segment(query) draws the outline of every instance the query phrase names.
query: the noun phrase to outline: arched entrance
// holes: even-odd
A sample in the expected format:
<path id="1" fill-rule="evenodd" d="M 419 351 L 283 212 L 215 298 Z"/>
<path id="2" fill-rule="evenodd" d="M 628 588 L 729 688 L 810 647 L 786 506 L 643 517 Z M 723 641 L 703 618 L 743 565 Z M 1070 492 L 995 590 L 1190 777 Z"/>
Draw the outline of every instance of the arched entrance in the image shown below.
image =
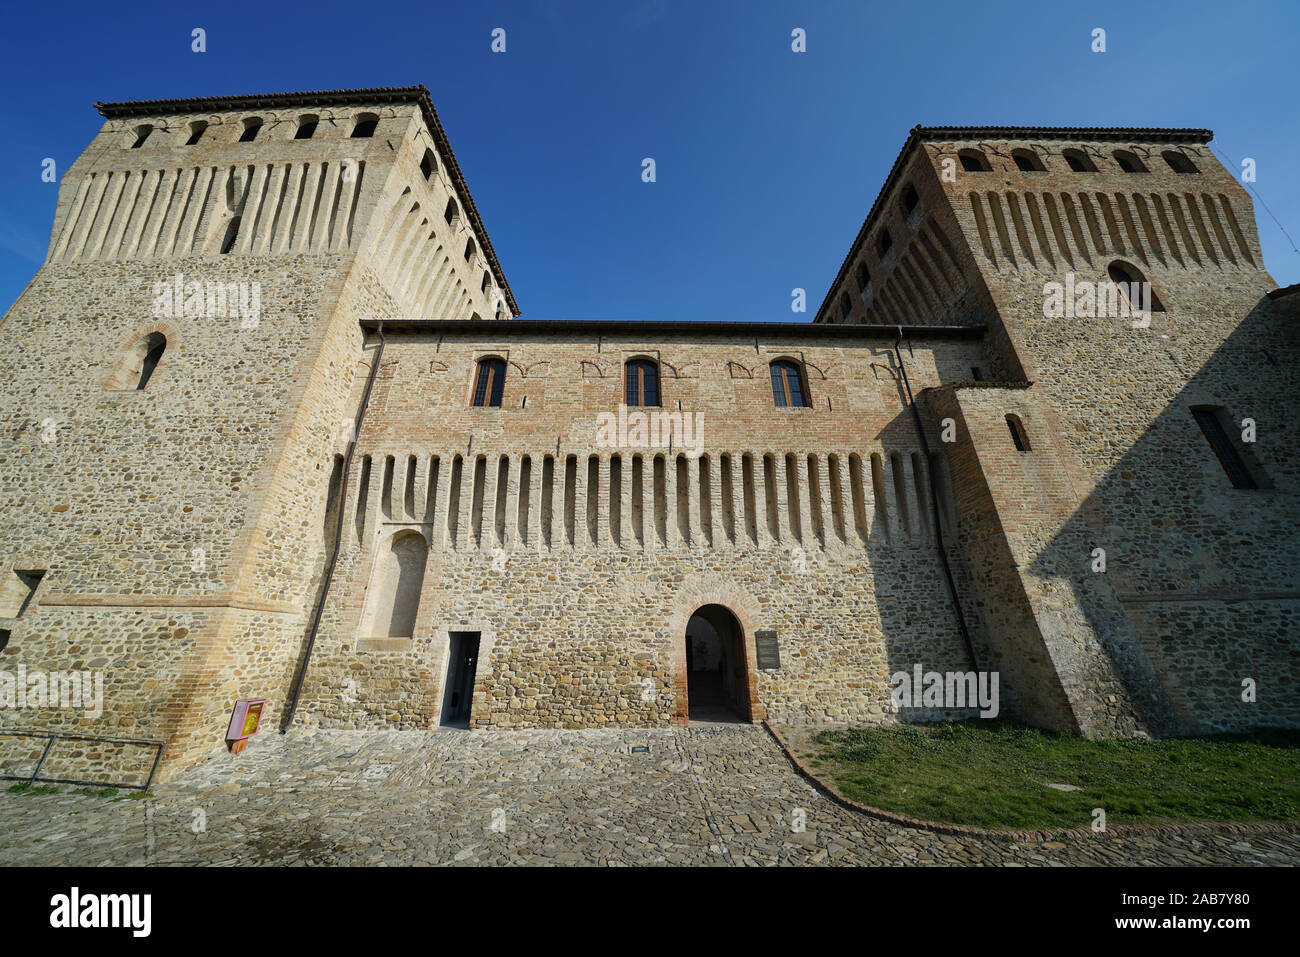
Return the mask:
<path id="1" fill-rule="evenodd" d="M 687 624 L 685 640 L 688 715 L 690 721 L 752 721 L 750 679 L 743 628 L 734 614 L 723 605 L 709 604 L 701 607 L 692 614 Z"/>

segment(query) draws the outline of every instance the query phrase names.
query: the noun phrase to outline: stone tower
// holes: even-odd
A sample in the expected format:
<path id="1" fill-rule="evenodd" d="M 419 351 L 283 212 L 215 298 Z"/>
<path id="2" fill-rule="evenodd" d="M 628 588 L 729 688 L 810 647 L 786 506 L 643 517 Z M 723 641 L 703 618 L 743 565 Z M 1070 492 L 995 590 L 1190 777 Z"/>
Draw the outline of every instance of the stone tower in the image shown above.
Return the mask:
<path id="1" fill-rule="evenodd" d="M 91 718 L 85 708 L 16 709 L 5 714 L 6 725 L 166 742 L 162 772 L 218 748 L 235 698 L 267 697 L 263 728 L 273 730 L 303 646 L 327 553 L 325 512 L 332 472 L 337 483 L 366 366 L 360 319 L 403 315 L 501 319 L 518 314 L 514 300 L 426 89 L 411 88 L 99 104 L 104 126 L 62 179 L 47 259 L 6 316 L 0 362 L 0 575 L 0 637 L 5 670 L 102 672 L 103 715 Z M 41 777 L 140 779 L 154 757 L 148 746 L 60 739 L 51 750 Z M 30 756 L 10 739 L 4 755 L 19 765 Z"/>
<path id="2" fill-rule="evenodd" d="M 818 323 L 981 323 L 990 360 L 969 381 L 929 389 L 924 397 L 936 435 L 945 419 L 956 425 L 955 441 L 941 444 L 951 468 L 960 519 L 959 559 L 969 574 L 991 656 L 1020 691 L 1019 711 L 1033 720 L 1092 733 L 1207 732 L 1296 722 L 1300 624 L 1300 453 L 1289 433 L 1300 411 L 1296 373 L 1300 357 L 1296 287 L 1281 290 L 1264 269 L 1250 195 L 1210 151 L 1208 129 L 915 128 L 817 315 Z M 1102 302 L 1117 283 L 1150 283 L 1150 314 L 1131 316 L 1123 298 Z"/>

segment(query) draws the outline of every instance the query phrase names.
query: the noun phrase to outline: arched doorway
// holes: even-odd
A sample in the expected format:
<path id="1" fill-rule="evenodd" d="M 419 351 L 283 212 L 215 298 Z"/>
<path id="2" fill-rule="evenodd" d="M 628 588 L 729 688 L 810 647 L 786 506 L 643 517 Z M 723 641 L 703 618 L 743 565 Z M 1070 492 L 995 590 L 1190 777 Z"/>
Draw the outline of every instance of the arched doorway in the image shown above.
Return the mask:
<path id="1" fill-rule="evenodd" d="M 687 624 L 685 640 L 688 714 L 691 721 L 752 721 L 750 681 L 743 628 L 734 614 L 723 605 L 709 604 L 695 610 Z"/>

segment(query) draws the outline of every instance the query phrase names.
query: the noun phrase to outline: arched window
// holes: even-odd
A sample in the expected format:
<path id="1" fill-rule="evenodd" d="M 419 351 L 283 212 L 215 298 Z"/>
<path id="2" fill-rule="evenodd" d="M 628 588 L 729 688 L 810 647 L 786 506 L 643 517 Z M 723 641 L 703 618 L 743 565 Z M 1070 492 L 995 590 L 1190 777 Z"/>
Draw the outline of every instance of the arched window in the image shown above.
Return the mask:
<path id="1" fill-rule="evenodd" d="M 498 357 L 488 357 L 478 361 L 472 405 L 476 407 L 500 407 L 502 403 L 506 365 L 505 361 Z"/>
<path id="2" fill-rule="evenodd" d="M 295 132 L 294 138 L 299 140 L 310 139 L 313 137 L 318 125 L 319 117 L 315 115 L 305 115 L 299 118 L 299 124 Z"/>
<path id="3" fill-rule="evenodd" d="M 900 203 L 904 216 L 910 215 L 919 203 L 919 196 L 913 185 L 907 184 L 904 188 L 900 201 Z"/>
<path id="4" fill-rule="evenodd" d="M 882 229 L 877 245 L 879 258 L 883 260 L 886 256 L 892 247 L 892 237 L 887 229 Z"/>
<path id="5" fill-rule="evenodd" d="M 436 158 L 432 150 L 426 149 L 420 164 L 421 173 L 427 180 L 431 179 L 437 168 Z"/>
<path id="6" fill-rule="evenodd" d="M 782 359 L 774 361 L 770 364 L 771 379 L 775 406 L 779 408 L 808 407 L 809 403 L 801 366 L 792 360 Z"/>
<path id="7" fill-rule="evenodd" d="M 654 360 L 646 358 L 636 358 L 628 361 L 625 365 L 625 404 L 630 407 L 648 407 L 660 405 L 659 377 L 658 366 Z"/>
<path id="8" fill-rule="evenodd" d="M 351 134 L 351 138 L 368 138 L 373 136 L 377 126 L 378 118 L 375 114 L 367 113 L 362 113 L 357 118 Z"/>
<path id="9" fill-rule="evenodd" d="M 243 129 L 238 141 L 242 143 L 253 142 L 256 138 L 263 123 L 262 119 L 257 117 L 252 117 L 243 120 Z"/>
<path id="10" fill-rule="evenodd" d="M 495 318 L 500 321 L 504 316 L 505 310 L 504 303 L 498 299 L 496 306 Z"/>
<path id="11" fill-rule="evenodd" d="M 841 322 L 847 321 L 851 313 L 852 309 L 851 301 L 847 292 L 842 292 L 840 298 L 840 318 Z"/>
<path id="12" fill-rule="evenodd" d="M 1096 172 L 1097 170 L 1095 165 L 1085 152 L 1079 149 L 1067 149 L 1063 151 L 1063 155 L 1071 170 L 1078 172 Z"/>
<path id="13" fill-rule="evenodd" d="M 860 262 L 857 271 L 857 282 L 860 294 L 865 296 L 869 288 L 871 280 L 870 274 L 867 266 L 865 262 Z"/>
<path id="14" fill-rule="evenodd" d="M 189 126 L 190 134 L 185 145 L 196 145 L 202 137 L 208 126 L 207 121 L 194 121 Z"/>
<path id="15" fill-rule="evenodd" d="M 1141 311 L 1164 312 L 1165 308 L 1149 282 L 1141 271 L 1131 264 L 1116 259 L 1108 267 L 1108 275 L 1132 310 Z"/>
<path id="16" fill-rule="evenodd" d="M 1006 420 L 1015 448 L 1021 452 L 1030 452 L 1031 448 L 1027 432 L 1019 416 L 1012 414 L 1006 414 Z"/>
<path id="17" fill-rule="evenodd" d="M 983 172 L 991 170 L 990 164 L 982 151 L 971 149 L 962 149 L 958 154 L 963 170 L 970 172 Z"/>
<path id="18" fill-rule="evenodd" d="M 139 148 L 143 145 L 153 131 L 154 127 L 150 124 L 143 124 L 135 128 L 135 138 L 131 146 L 132 149 Z"/>
<path id="19" fill-rule="evenodd" d="M 1187 155 L 1181 152 L 1170 150 L 1162 151 L 1162 157 L 1174 172 L 1180 174 L 1194 174 L 1200 171 Z"/>
<path id="20" fill-rule="evenodd" d="M 412 637 L 414 633 L 428 554 L 427 544 L 420 532 L 405 530 L 393 536 L 388 548 L 378 562 L 370 592 L 371 607 L 367 618 L 366 637 Z"/>
<path id="21" fill-rule="evenodd" d="M 1112 153 L 1113 157 L 1122 170 L 1127 173 L 1145 173 L 1149 171 L 1136 154 L 1129 151 L 1121 150 L 1117 150 Z"/>
<path id="22" fill-rule="evenodd" d="M 138 340 L 122 361 L 117 372 L 109 382 L 108 388 L 137 391 L 146 389 L 165 351 L 167 343 L 166 337 L 160 332 L 155 331 Z"/>
<path id="23" fill-rule="evenodd" d="M 474 257 L 476 250 L 476 246 L 474 240 L 471 238 L 467 240 L 464 252 L 464 257 L 467 262 L 470 262 Z"/>
<path id="24" fill-rule="evenodd" d="M 480 290 L 482 292 L 486 291 L 490 282 L 490 273 L 485 270 L 482 275 Z"/>
<path id="25" fill-rule="evenodd" d="M 454 198 L 449 198 L 444 211 L 444 219 L 448 225 L 454 225 L 459 217 L 459 208 Z"/>
<path id="26" fill-rule="evenodd" d="M 1038 155 L 1033 151 L 1026 149 L 1017 149 L 1012 151 L 1012 157 L 1018 169 L 1024 172 L 1045 172 L 1045 167 Z"/>

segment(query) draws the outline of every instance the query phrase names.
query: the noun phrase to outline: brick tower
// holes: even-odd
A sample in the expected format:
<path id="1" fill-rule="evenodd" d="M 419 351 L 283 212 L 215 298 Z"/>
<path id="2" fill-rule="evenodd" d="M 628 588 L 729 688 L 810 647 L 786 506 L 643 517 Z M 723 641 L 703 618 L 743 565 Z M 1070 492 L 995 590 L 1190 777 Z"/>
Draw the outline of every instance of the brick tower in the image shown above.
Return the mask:
<path id="1" fill-rule="evenodd" d="M 1288 433 L 1300 410 L 1295 372 L 1300 356 L 1295 288 L 1281 290 L 1264 269 L 1250 196 L 1208 148 L 1211 131 L 1182 129 L 917 128 L 911 134 L 816 319 L 824 323 L 974 322 L 984 325 L 989 365 L 971 373 L 975 381 L 930 388 L 924 398 L 936 437 L 944 419 L 956 424 L 954 442 L 939 442 L 952 469 L 960 522 L 957 556 L 970 575 L 982 635 L 1017 695 L 1019 712 L 1042 723 L 1095 733 L 1206 732 L 1296 722 L 1300 613 L 1300 505 L 1296 485 L 1300 456 Z M 1132 316 L 1114 284 L 1150 283 L 1150 314 Z"/>
<path id="2" fill-rule="evenodd" d="M 0 622 L 6 670 L 103 672 L 103 714 L 96 719 L 75 708 L 15 709 L 4 716 L 10 726 L 166 742 L 162 772 L 218 749 L 235 698 L 267 697 L 263 729 L 274 729 L 304 643 L 328 550 L 325 515 L 330 477 L 345 455 L 358 390 L 368 371 L 359 318 L 403 315 L 508 318 L 518 310 L 426 89 L 413 88 L 99 104 L 105 124 L 62 179 L 47 259 L 4 319 L 6 346 L 0 353 L 0 571 L 5 577 Z M 154 755 L 148 747 L 69 739 L 54 742 L 41 776 L 140 781 Z M 6 754 L 17 767 L 31 756 L 7 739 Z"/>

